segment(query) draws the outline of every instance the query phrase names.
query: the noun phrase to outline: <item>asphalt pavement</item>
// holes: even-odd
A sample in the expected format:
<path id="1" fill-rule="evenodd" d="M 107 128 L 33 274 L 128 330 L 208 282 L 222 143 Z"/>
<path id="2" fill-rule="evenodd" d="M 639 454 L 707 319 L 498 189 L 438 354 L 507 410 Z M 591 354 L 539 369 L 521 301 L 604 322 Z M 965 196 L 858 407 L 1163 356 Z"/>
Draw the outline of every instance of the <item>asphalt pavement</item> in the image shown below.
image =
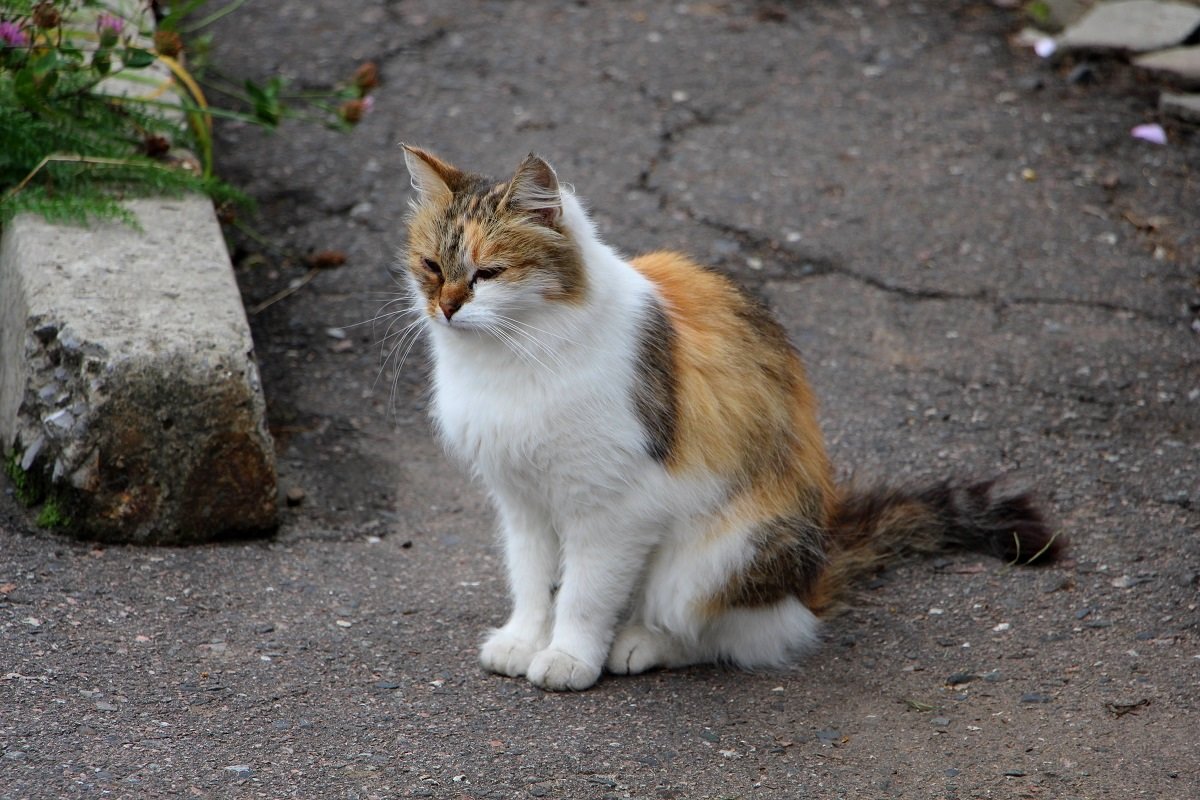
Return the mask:
<path id="1" fill-rule="evenodd" d="M 1019 17 L 990 3 L 539 2 L 259 0 L 215 27 L 214 66 L 233 80 L 285 73 L 300 90 L 325 87 L 373 60 L 382 75 L 373 111 L 348 135 L 290 123 L 274 135 L 231 123 L 217 131 L 222 172 L 258 199 L 255 237 L 231 229 L 230 242 L 256 340 L 287 506 L 276 537 L 179 549 L 96 546 L 38 530 L 8 491 L 0 493 L 0 797 L 591 798 L 1194 798 L 1200 795 L 1200 321 L 1200 134 L 1166 119 L 1166 146 L 1132 138 L 1131 127 L 1156 120 L 1156 90 L 1119 59 L 1095 59 L 1087 82 L 1069 81 L 1074 61 L 1049 62 L 1009 42 Z M 425 146 L 464 168 L 504 176 L 532 149 L 550 160 L 590 207 L 603 237 L 626 253 L 675 247 L 726 271 L 772 306 L 808 362 L 831 452 L 843 475 L 901 481 L 1000 474 L 1035 489 L 1073 548 L 1066 564 L 1032 571 L 968 555 L 914 562 L 881 573 L 825 631 L 823 649 L 785 672 L 752 674 L 702 667 L 604 679 L 585 694 L 549 694 L 477 667 L 477 643 L 508 611 L 502 568 L 486 498 L 440 450 L 427 419 L 425 354 L 388 352 L 378 311 L 397 294 L 389 269 L 402 242 L 409 189 L 399 141 Z M 277 302 L 263 303 L 307 275 L 316 254 L 330 250 L 347 258 Z"/>

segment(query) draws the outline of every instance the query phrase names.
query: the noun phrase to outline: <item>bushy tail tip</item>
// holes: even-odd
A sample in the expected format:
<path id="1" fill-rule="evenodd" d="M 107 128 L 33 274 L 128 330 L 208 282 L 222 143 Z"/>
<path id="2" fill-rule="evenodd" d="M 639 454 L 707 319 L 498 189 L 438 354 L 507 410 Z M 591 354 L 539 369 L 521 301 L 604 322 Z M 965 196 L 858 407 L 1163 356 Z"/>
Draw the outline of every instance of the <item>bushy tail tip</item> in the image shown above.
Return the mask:
<path id="1" fill-rule="evenodd" d="M 832 518 L 829 560 L 824 577 L 829 598 L 843 593 L 855 580 L 907 555 L 962 551 L 978 552 L 1020 565 L 1045 565 L 1063 558 L 1068 541 L 1047 524 L 1029 491 L 1005 491 L 993 480 L 961 485 L 945 482 L 918 489 L 843 487 Z"/>

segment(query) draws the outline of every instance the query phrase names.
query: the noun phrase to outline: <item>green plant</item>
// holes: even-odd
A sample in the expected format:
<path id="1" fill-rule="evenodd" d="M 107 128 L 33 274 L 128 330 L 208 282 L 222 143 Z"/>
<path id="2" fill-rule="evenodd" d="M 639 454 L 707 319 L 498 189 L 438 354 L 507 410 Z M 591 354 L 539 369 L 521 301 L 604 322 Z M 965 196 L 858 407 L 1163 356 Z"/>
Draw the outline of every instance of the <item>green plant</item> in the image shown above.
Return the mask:
<path id="1" fill-rule="evenodd" d="M 15 496 L 20 503 L 28 508 L 41 506 L 36 519 L 36 524 L 44 528 L 61 530 L 71 527 L 72 518 L 61 502 L 47 488 L 43 480 L 21 468 L 18 457 L 15 453 L 4 459 L 4 471 L 13 487 Z"/>
<path id="2" fill-rule="evenodd" d="M 212 89 L 231 101 L 230 109 L 211 106 L 196 74 L 185 62 L 185 36 L 196 43 L 199 65 L 208 43 L 197 30 L 242 6 L 247 0 L 232 0 L 193 23 L 191 15 L 200 14 L 205 0 L 185 0 L 154 19 L 159 4 L 129 0 L 0 0 L 0 225 L 20 212 L 35 212 L 54 220 L 83 221 L 92 216 L 131 219 L 118 203 L 124 196 L 188 190 L 204 191 L 219 201 L 243 198 L 213 175 L 212 129 L 214 117 L 235 118 L 273 128 L 287 117 L 304 117 L 342 128 L 354 125 L 371 106 L 369 93 L 376 83 L 373 66 L 365 64 L 350 83 L 315 97 L 288 97 L 283 79 L 274 78 L 261 85 L 248 81 L 239 87 L 217 84 Z"/>
<path id="3" fill-rule="evenodd" d="M 54 498 L 48 498 L 43 504 L 35 523 L 40 527 L 48 529 L 65 529 L 71 527 L 72 521 L 70 516 Z"/>
<path id="4" fill-rule="evenodd" d="M 16 498 L 23 505 L 28 507 L 36 505 L 41 502 L 44 496 L 43 488 L 20 466 L 18 455 L 14 453 L 4 460 L 4 471 L 13 487 Z"/>

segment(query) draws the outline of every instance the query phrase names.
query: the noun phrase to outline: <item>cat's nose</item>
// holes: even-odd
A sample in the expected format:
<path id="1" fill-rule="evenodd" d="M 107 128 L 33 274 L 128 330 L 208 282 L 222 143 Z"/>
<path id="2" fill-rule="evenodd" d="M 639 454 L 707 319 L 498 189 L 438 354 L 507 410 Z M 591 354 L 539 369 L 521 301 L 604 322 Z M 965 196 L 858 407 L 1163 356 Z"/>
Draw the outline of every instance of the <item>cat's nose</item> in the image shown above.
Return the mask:
<path id="1" fill-rule="evenodd" d="M 439 304 L 442 311 L 448 322 L 461 306 L 461 302 L 453 300 L 448 300 L 442 299 Z"/>

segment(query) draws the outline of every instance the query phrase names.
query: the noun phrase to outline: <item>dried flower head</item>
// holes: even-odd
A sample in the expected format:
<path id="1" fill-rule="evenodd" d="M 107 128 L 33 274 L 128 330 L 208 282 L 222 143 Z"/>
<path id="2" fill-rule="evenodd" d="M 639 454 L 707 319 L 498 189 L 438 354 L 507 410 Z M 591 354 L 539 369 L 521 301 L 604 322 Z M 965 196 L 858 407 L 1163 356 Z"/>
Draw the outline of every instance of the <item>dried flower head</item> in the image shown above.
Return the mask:
<path id="1" fill-rule="evenodd" d="M 351 100 L 344 103 L 339 107 L 339 115 L 346 123 L 353 125 L 358 124 L 363 118 L 366 115 L 372 111 L 374 104 L 374 98 L 370 97 L 366 97 L 359 99 Z"/>
<path id="2" fill-rule="evenodd" d="M 172 58 L 177 57 L 183 50 L 183 43 L 181 38 L 176 32 L 172 31 L 159 30 L 155 32 L 153 39 L 156 52 L 160 55 Z"/>
<path id="3" fill-rule="evenodd" d="M 143 141 L 143 148 L 146 154 L 152 158 L 162 158 L 168 154 L 170 150 L 171 144 L 169 140 L 163 136 L 152 134 L 147 134 Z"/>
<path id="4" fill-rule="evenodd" d="M 59 27 L 62 22 L 62 16 L 58 9 L 53 3 L 48 0 L 44 0 L 40 2 L 32 9 L 32 20 L 35 26 L 42 29 L 50 29 Z"/>
<path id="5" fill-rule="evenodd" d="M 9 21 L 0 21 L 0 44 L 6 47 L 22 47 L 28 45 L 29 39 L 27 35 L 17 23 Z"/>
<path id="6" fill-rule="evenodd" d="M 365 95 L 378 86 L 379 82 L 378 70 L 377 65 L 373 62 L 366 62 L 358 67 L 354 75 L 354 83 L 361 95 Z"/>

